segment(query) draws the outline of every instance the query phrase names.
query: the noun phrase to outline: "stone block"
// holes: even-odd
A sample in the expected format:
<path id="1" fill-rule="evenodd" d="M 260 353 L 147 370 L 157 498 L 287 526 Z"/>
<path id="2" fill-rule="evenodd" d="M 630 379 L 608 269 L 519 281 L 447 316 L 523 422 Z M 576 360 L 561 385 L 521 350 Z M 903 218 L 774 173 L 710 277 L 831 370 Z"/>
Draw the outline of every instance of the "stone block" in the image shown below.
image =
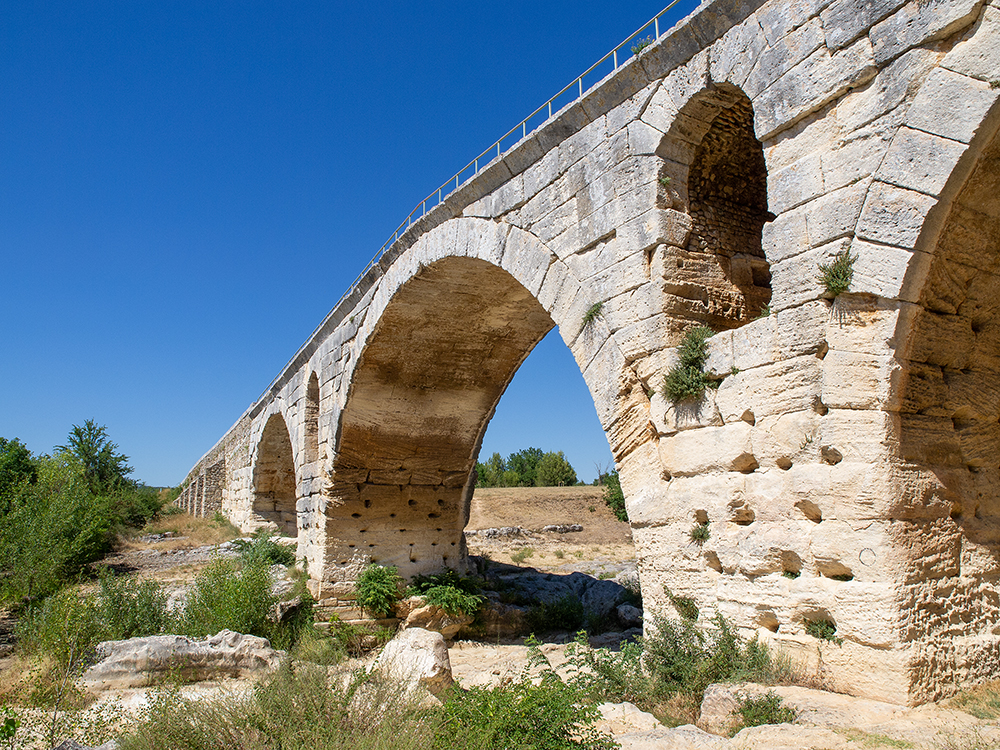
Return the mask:
<path id="1" fill-rule="evenodd" d="M 778 468 L 782 471 L 786 471 L 792 466 L 805 461 L 815 461 L 813 443 L 821 417 L 815 410 L 810 409 L 769 416 L 756 421 L 753 437 L 753 452 L 763 470 Z M 777 509 L 772 508 L 770 513 L 760 519 L 781 516 Z M 780 478 L 770 473 L 770 482 Z M 788 504 L 784 511 L 786 516 L 792 505 Z M 784 491 L 784 485 L 782 481 L 779 491 Z"/>
<path id="2" fill-rule="evenodd" d="M 767 41 L 756 17 L 751 16 L 748 20 L 728 30 L 711 48 L 710 61 L 710 75 L 713 82 L 719 83 L 726 82 L 743 89 L 745 84 L 761 53 L 767 46 Z"/>
<path id="3" fill-rule="evenodd" d="M 771 303 L 771 311 L 780 312 L 786 309 L 820 299 L 826 293 L 819 280 L 819 265 L 830 264 L 838 253 L 850 248 L 850 239 L 844 238 L 771 265 L 773 295 Z"/>
<path id="4" fill-rule="evenodd" d="M 780 352 L 776 349 L 778 320 L 775 314 L 749 322 L 732 333 L 733 365 L 738 371 L 750 369 L 773 363 L 778 357 Z M 729 374 L 722 371 L 722 375 Z"/>
<path id="5" fill-rule="evenodd" d="M 764 142 L 807 115 L 820 109 L 850 89 L 862 85 L 874 77 L 876 70 L 874 66 L 870 41 L 865 37 L 845 49 L 831 55 L 826 47 L 821 47 L 800 64 L 793 68 L 753 99 L 757 137 Z"/>
<path id="6" fill-rule="evenodd" d="M 690 476 L 715 471 L 744 471 L 755 467 L 750 439 L 751 425 L 738 421 L 721 427 L 708 427 L 679 433 L 672 437 L 661 439 L 659 446 L 660 456 L 664 469 L 674 476 Z"/>
<path id="7" fill-rule="evenodd" d="M 811 409 L 815 407 L 820 397 L 822 377 L 821 372 L 822 361 L 810 354 L 743 371 L 725 378 L 716 393 L 716 404 L 726 424 L 742 420 L 755 421 L 774 414 Z"/>
<path id="8" fill-rule="evenodd" d="M 879 245 L 856 239 L 851 246 L 851 253 L 856 257 L 850 289 L 850 293 L 872 294 L 888 299 L 900 298 L 907 275 L 923 276 L 930 264 L 932 258 L 929 254 L 887 245 Z"/>
<path id="9" fill-rule="evenodd" d="M 752 98 L 777 81 L 790 70 L 824 45 L 824 33 L 819 18 L 814 17 L 797 29 L 774 41 L 765 49 L 761 51 L 754 67 L 746 81 L 745 92 Z"/>
<path id="10" fill-rule="evenodd" d="M 822 178 L 825 191 L 833 191 L 859 182 L 875 173 L 883 160 L 897 126 L 899 122 L 886 122 L 886 119 L 900 119 L 898 118 L 884 118 L 858 131 L 836 147 L 821 154 Z"/>
<path id="11" fill-rule="evenodd" d="M 761 26 L 768 43 L 773 46 L 782 38 L 817 15 L 834 0 L 790 0 L 784 3 L 767 3 L 757 10 L 756 16 Z"/>
<path id="12" fill-rule="evenodd" d="M 713 390 L 707 389 L 700 400 L 689 400 L 681 402 L 671 402 L 658 392 L 652 397 L 650 405 L 650 418 L 660 437 L 673 435 L 681 431 L 701 428 L 722 426 L 723 422 L 715 403 Z"/>
<path id="13" fill-rule="evenodd" d="M 788 166 L 768 175 L 768 209 L 779 214 L 815 198 L 824 192 L 822 153 L 812 153 Z"/>
<path id="14" fill-rule="evenodd" d="M 663 136 L 662 132 L 640 120 L 636 120 L 627 126 L 629 152 L 633 155 L 650 155 L 655 154 Z"/>
<path id="15" fill-rule="evenodd" d="M 825 339 L 831 349 L 877 354 L 891 353 L 900 324 L 900 318 L 906 305 L 896 301 L 875 298 L 866 294 L 842 294 L 833 301 L 833 305 L 825 317 Z"/>
<path id="16" fill-rule="evenodd" d="M 765 224 L 762 231 L 762 247 L 769 262 L 773 264 L 781 260 L 800 254 L 810 247 L 806 218 L 806 211 L 803 207 L 781 213 L 771 222 Z"/>
<path id="17" fill-rule="evenodd" d="M 957 44 L 943 59 L 942 66 L 957 73 L 987 81 L 995 79 L 1000 68 L 1000 46 L 996 42 L 998 33 L 1000 33 L 1000 8 L 987 6 L 983 11 L 979 25 L 974 34 Z"/>
<path id="18" fill-rule="evenodd" d="M 959 159 L 966 150 L 965 144 L 904 127 L 899 130 L 877 175 L 878 180 L 938 197 Z"/>
<path id="19" fill-rule="evenodd" d="M 930 209 L 936 202 L 935 198 L 925 194 L 877 181 L 872 184 L 866 199 L 865 205 L 857 225 L 857 237 L 861 239 L 903 248 L 914 248 L 923 226 L 925 217 Z"/>
<path id="20" fill-rule="evenodd" d="M 776 312 L 776 338 L 775 347 L 781 359 L 787 359 L 806 354 L 816 354 L 826 350 L 826 327 L 830 319 L 830 304 L 824 300 L 818 300 Z"/>
<path id="21" fill-rule="evenodd" d="M 867 179 L 847 187 L 827 193 L 806 205 L 805 212 L 809 243 L 814 248 L 826 245 L 839 238 L 853 234 L 862 211 L 871 184 Z"/>
<path id="22" fill-rule="evenodd" d="M 820 14 L 826 35 L 827 46 L 833 50 L 845 47 L 863 34 L 867 34 L 873 26 L 905 4 L 907 0 L 836 0 Z"/>
<path id="23" fill-rule="evenodd" d="M 892 409 L 898 396 L 898 383 L 901 369 L 898 361 L 890 355 L 879 355 L 831 350 L 823 360 L 822 401 L 828 408 L 861 409 Z"/>
<path id="24" fill-rule="evenodd" d="M 876 63 L 881 65 L 913 47 L 924 46 L 933 41 L 947 37 L 972 24 L 979 15 L 984 0 L 925 0 L 925 2 L 907 3 L 891 16 L 874 26 L 870 32 Z"/>
<path id="25" fill-rule="evenodd" d="M 974 79 L 949 70 L 939 68 L 934 70 L 920 89 L 909 108 L 905 122 L 909 127 L 968 144 L 981 125 L 987 113 L 1000 94 L 1000 90 L 991 89 L 987 82 Z"/>
<path id="26" fill-rule="evenodd" d="M 500 262 L 500 267 L 507 271 L 533 295 L 537 296 L 550 265 L 558 260 L 555 256 L 547 252 L 534 236 L 522 230 L 514 228 L 510 232 L 505 242 L 504 253 Z"/>

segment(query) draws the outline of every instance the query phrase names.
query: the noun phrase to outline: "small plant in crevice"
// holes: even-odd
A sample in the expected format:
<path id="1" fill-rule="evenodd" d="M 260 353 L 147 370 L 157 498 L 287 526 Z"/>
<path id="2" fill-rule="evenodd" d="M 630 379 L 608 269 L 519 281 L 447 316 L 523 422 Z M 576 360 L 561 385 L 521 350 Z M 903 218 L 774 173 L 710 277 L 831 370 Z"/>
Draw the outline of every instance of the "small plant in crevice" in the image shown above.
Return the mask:
<path id="1" fill-rule="evenodd" d="M 704 365 L 708 355 L 706 342 L 713 334 L 712 330 L 702 325 L 686 332 L 678 348 L 678 363 L 668 371 L 664 379 L 663 393 L 666 398 L 674 403 L 700 398 L 707 387 L 712 387 L 713 383 L 704 372 Z"/>
<path id="2" fill-rule="evenodd" d="M 853 277 L 853 266 L 858 258 L 857 254 L 853 255 L 846 249 L 837 253 L 831 263 L 819 265 L 820 274 L 818 281 L 828 294 L 834 297 L 849 290 Z"/>
<path id="3" fill-rule="evenodd" d="M 699 609 L 693 598 L 687 597 L 677 596 L 664 584 L 664 592 L 681 617 L 685 620 L 692 621 L 696 621 L 699 616 Z"/>
<path id="4" fill-rule="evenodd" d="M 842 646 L 843 639 L 836 636 L 837 629 L 835 624 L 828 620 L 805 620 L 805 627 L 806 633 L 818 639 L 832 642 Z"/>
<path id="5" fill-rule="evenodd" d="M 632 54 L 638 55 L 649 46 L 653 44 L 654 40 L 653 35 L 649 35 L 644 38 L 637 38 L 631 48 Z"/>
<path id="6" fill-rule="evenodd" d="M 1000 79 L 996 79 L 989 82 L 990 89 L 1000 89 Z"/>
<path id="7" fill-rule="evenodd" d="M 590 306 L 584 314 L 582 320 L 582 329 L 585 329 L 592 325 L 602 313 L 603 307 L 603 302 L 597 302 Z"/>
<path id="8" fill-rule="evenodd" d="M 760 310 L 758 314 L 755 319 L 756 320 L 764 319 L 770 317 L 772 313 L 771 309 L 769 304 L 763 306 Z"/>
<path id="9" fill-rule="evenodd" d="M 658 181 L 661 185 L 666 188 L 670 186 L 672 182 L 670 176 L 663 176 L 658 179 Z"/>
<path id="10" fill-rule="evenodd" d="M 782 698 L 773 691 L 769 691 L 758 697 L 744 697 L 739 699 L 736 710 L 741 718 L 741 726 L 734 729 L 733 734 L 743 728 L 773 724 L 793 723 L 797 717 L 795 711 L 789 707 L 783 705 Z"/>
<path id="11" fill-rule="evenodd" d="M 782 574 L 784 578 L 793 579 L 797 579 L 800 575 L 800 571 L 790 570 L 785 570 Z"/>
<path id="12" fill-rule="evenodd" d="M 697 544 L 702 544 L 710 538 L 709 523 L 705 522 L 703 523 L 696 523 L 689 532 L 689 537 L 691 541 Z"/>

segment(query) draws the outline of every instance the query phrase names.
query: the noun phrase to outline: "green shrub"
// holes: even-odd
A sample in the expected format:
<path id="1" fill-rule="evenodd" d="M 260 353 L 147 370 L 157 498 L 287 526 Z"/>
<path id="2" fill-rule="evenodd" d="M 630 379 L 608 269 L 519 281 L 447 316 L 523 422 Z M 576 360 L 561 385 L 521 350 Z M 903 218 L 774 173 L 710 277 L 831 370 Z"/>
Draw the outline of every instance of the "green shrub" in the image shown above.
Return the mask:
<path id="1" fill-rule="evenodd" d="M 268 565 L 279 564 L 287 566 L 295 565 L 295 552 L 293 548 L 287 545 L 276 543 L 269 532 L 264 531 L 255 535 L 252 540 L 242 539 L 234 539 L 232 543 L 237 549 L 244 560 L 255 557 L 260 558 Z"/>
<path id="2" fill-rule="evenodd" d="M 837 253 L 830 264 L 823 264 L 819 265 L 820 274 L 818 281 L 825 289 L 828 294 L 835 297 L 844 292 L 848 291 L 853 279 L 853 266 L 858 257 L 856 254 L 852 256 L 849 250 L 845 249 Z"/>
<path id="3" fill-rule="evenodd" d="M 589 307 L 587 311 L 584 314 L 582 320 L 582 329 L 585 329 L 595 322 L 597 318 L 601 315 L 603 307 L 603 302 L 597 302 Z"/>
<path id="4" fill-rule="evenodd" d="M 114 577 L 106 573 L 101 578 L 98 605 L 106 639 L 118 640 L 161 633 L 167 628 L 170 618 L 167 608 L 167 596 L 160 585 L 153 580 L 130 577 Z"/>
<path id="5" fill-rule="evenodd" d="M 655 698 L 655 687 L 643 667 L 643 647 L 640 643 L 623 642 L 617 652 L 604 649 L 589 648 L 586 631 L 577 633 L 575 641 L 567 646 L 566 653 L 568 661 L 568 683 L 579 690 L 590 700 L 598 703 L 607 701 L 616 702 L 628 701 L 638 705 L 649 705 L 650 700 Z"/>
<path id="6" fill-rule="evenodd" d="M 409 596 L 421 596 L 426 602 L 443 608 L 448 614 L 474 616 L 487 600 L 480 592 L 480 585 L 475 579 L 461 576 L 451 569 L 440 573 L 427 576 L 420 575 L 414 578 L 406 593 Z"/>
<path id="7" fill-rule="evenodd" d="M 52 658 L 58 667 L 70 673 L 78 672 L 92 657 L 96 646 L 104 637 L 106 631 L 101 619 L 101 611 L 96 598 L 81 596 L 75 588 L 65 588 L 29 609 L 19 621 L 17 627 L 18 648 L 24 653 L 46 655 Z"/>
<path id="8" fill-rule="evenodd" d="M 144 716 L 119 742 L 120 750 L 160 750 L 164 748 L 184 748 L 188 750 L 225 750 L 258 748 L 298 750 L 426 750 L 433 737 L 426 713 L 417 707 L 402 685 L 361 672 L 328 674 L 326 666 L 286 663 L 276 673 L 257 684 L 251 694 L 234 693 L 213 699 L 182 697 L 178 690 L 164 690 L 154 695 Z"/>
<path id="9" fill-rule="evenodd" d="M 472 687 L 467 690 L 453 689 L 442 707 L 440 718 L 435 727 L 433 747 L 440 750 L 509 750 L 516 748 L 543 750 L 568 750 L 582 748 L 590 750 L 610 750 L 618 746 L 611 737 L 596 730 L 593 725 L 601 715 L 595 705 L 582 703 L 577 690 L 561 681 L 551 669 L 546 669 L 537 685 L 525 674 L 515 681 L 495 687 Z"/>
<path id="10" fill-rule="evenodd" d="M 752 727 L 771 724 L 794 723 L 796 716 L 795 710 L 783 705 L 781 697 L 772 691 L 768 691 L 767 693 L 756 698 L 744 697 L 738 700 L 737 710 L 742 720 L 742 727 Z"/>
<path id="11" fill-rule="evenodd" d="M 835 624 L 831 621 L 827 620 L 804 620 L 806 633 L 821 640 L 833 642 L 839 645 L 843 644 L 843 639 L 836 636 L 837 629 Z"/>
<path id="12" fill-rule="evenodd" d="M 607 474 L 605 478 L 605 483 L 603 495 L 603 499 L 619 521 L 628 522 L 628 518 L 623 491 L 621 487 L 619 474 L 616 468 Z"/>
<path id="13" fill-rule="evenodd" d="M 355 586 L 355 592 L 356 600 L 359 606 L 377 618 L 385 617 L 392 609 L 394 603 L 400 599 L 402 580 L 395 566 L 383 566 L 373 563 L 365 568 L 359 576 Z"/>
<path id="14" fill-rule="evenodd" d="M 528 613 L 528 624 L 531 631 L 540 633 L 558 630 L 563 631 L 577 631 L 584 621 L 584 607 L 579 598 L 571 593 L 567 593 L 559 599 L 551 602 L 540 602 L 531 607 Z"/>
<path id="15" fill-rule="evenodd" d="M 698 619 L 699 614 L 699 610 L 695 602 L 692 598 L 674 595 L 668 587 L 664 585 L 664 592 L 681 617 L 686 620 L 694 621 Z"/>
<path id="16" fill-rule="evenodd" d="M 710 328 L 699 326 L 686 332 L 678 348 L 678 363 L 668 371 L 664 379 L 663 390 L 664 397 L 675 403 L 700 398 L 706 387 L 711 387 L 713 383 L 704 372 L 704 364 L 707 357 L 707 339 L 714 335 Z"/>
<path id="17" fill-rule="evenodd" d="M 180 618 L 180 628 L 183 633 L 195 637 L 210 636 L 227 629 L 246 634 L 268 637 L 273 629 L 268 626 L 267 617 L 277 600 L 271 592 L 271 578 L 268 564 L 262 557 L 250 556 L 239 561 L 217 557 L 196 577 Z"/>
<path id="18" fill-rule="evenodd" d="M 516 551 L 509 553 L 510 558 L 513 563 L 519 565 L 534 555 L 534 550 L 529 547 L 524 547 Z"/>

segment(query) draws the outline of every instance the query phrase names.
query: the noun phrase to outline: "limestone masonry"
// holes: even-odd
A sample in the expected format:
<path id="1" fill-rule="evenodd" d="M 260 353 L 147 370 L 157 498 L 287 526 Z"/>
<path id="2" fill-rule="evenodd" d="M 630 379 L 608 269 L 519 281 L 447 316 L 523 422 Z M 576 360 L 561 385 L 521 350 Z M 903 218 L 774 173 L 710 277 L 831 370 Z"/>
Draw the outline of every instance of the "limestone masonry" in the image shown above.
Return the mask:
<path id="1" fill-rule="evenodd" d="M 466 565 L 464 538 L 476 458 L 488 422 L 507 383 L 536 343 L 555 325 L 578 361 L 619 468 L 637 550 L 646 612 L 674 616 L 665 590 L 695 599 L 706 620 L 714 610 L 786 651 L 837 690 L 906 704 L 949 695 L 959 684 L 1000 677 L 1000 110 L 1000 0 L 713 0 L 698 10 L 447 197 L 405 233 L 313 334 L 268 389 L 191 472 L 179 504 L 200 515 L 220 509 L 245 531 L 266 524 L 297 540 L 321 604 L 351 618 L 353 579 L 368 561 L 397 565 L 404 575 Z M 659 392 L 685 329 L 710 325 L 708 369 L 722 384 L 697 403 L 669 404 Z M 818 267 L 845 249 L 857 256 L 851 290 L 831 300 L 817 281 Z M 843 645 L 809 634 L 833 626 Z M 708 540 L 691 541 L 693 526 L 708 523 Z M 584 326 L 584 314 L 602 302 L 597 320 Z"/>

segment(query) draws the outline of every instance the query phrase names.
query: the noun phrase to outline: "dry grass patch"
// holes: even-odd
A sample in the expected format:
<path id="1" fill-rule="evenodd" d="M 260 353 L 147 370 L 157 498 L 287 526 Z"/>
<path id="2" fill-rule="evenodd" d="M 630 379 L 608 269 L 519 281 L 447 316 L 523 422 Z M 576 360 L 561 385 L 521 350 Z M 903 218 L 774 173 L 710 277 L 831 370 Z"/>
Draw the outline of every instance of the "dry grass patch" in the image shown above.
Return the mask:
<path id="1" fill-rule="evenodd" d="M 959 709 L 980 719 L 1000 719 L 1000 681 L 994 681 L 970 688 L 963 691 L 949 701 L 947 705 Z"/>
<path id="2" fill-rule="evenodd" d="M 149 548 L 160 550 L 187 549 L 219 544 L 241 536 L 239 530 L 219 514 L 212 518 L 199 518 L 186 513 L 179 513 L 157 517 L 142 529 L 135 532 L 124 540 L 123 548 L 127 550 Z M 174 535 L 161 541 L 143 542 L 141 537 L 168 532 Z"/>

